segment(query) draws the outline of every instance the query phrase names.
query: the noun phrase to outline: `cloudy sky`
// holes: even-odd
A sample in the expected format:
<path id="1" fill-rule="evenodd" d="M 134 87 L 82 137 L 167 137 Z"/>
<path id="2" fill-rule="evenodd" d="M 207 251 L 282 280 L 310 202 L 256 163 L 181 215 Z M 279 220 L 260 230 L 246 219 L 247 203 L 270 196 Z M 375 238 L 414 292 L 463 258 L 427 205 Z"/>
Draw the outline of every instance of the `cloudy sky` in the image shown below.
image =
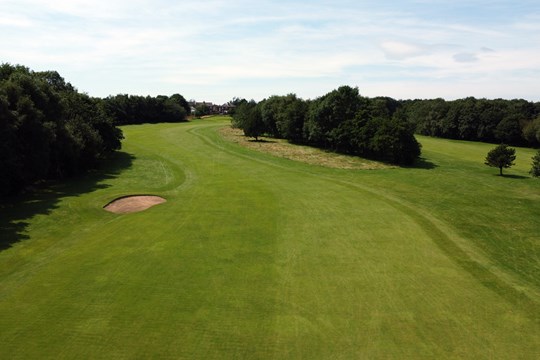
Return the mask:
<path id="1" fill-rule="evenodd" d="M 262 99 L 271 95 L 294 93 L 305 99 L 320 96 L 342 85 L 358 86 L 361 94 L 367 96 L 390 96 L 398 99 L 442 97 L 452 99 L 470 96 L 492 98 L 522 98 L 540 102 L 540 0 L 471 0 L 333 1 L 263 0 L 198 1 L 186 0 L 0 0 L 0 62 L 25 65 L 36 71 L 56 70 L 82 92 L 101 97 L 121 93 L 151 95 L 180 93 L 187 98 L 222 103 L 236 97 Z"/>

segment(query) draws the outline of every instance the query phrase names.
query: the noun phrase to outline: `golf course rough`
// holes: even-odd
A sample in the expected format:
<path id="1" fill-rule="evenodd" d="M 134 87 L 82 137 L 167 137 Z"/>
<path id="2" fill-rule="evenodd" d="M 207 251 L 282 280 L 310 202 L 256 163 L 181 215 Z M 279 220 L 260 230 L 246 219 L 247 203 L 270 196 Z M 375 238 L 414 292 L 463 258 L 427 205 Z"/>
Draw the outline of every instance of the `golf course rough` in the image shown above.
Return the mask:
<path id="1" fill-rule="evenodd" d="M 527 176 L 534 150 L 517 148 L 516 165 L 502 178 L 482 163 L 491 145 L 418 137 L 423 146 L 423 158 L 418 167 L 369 170 L 336 169 L 280 158 L 230 142 L 219 135 L 219 129 L 231 123 L 225 116 L 179 124 L 123 126 L 126 137 L 122 150 L 100 174 L 94 174 L 2 208 L 2 237 L 11 243 L 0 252 L 0 359 L 54 358 L 287 359 L 434 359 L 537 359 L 540 352 L 540 263 L 540 182 Z M 142 192 L 166 198 L 167 203 L 124 217 L 104 211 L 102 205 L 122 194 L 138 194 Z"/>

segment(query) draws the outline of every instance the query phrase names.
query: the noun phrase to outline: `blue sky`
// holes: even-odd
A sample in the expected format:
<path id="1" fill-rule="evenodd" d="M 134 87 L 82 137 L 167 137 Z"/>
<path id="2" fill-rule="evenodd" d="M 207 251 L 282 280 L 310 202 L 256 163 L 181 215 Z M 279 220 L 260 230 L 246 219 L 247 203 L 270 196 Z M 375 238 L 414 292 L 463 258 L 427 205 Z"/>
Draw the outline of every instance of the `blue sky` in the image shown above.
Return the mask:
<path id="1" fill-rule="evenodd" d="M 261 100 L 267 96 L 294 93 L 305 99 L 318 97 L 342 85 L 357 86 L 364 96 L 389 96 L 399 99 L 442 97 L 452 99 L 470 96 L 490 98 L 521 98 L 540 102 L 540 1 L 457 0 L 353 1 L 246 1 L 92 0 L 0 0 L 0 62 L 25 65 L 34 70 L 56 70 L 82 92 L 101 97 L 121 93 L 151 95 L 180 93 L 187 98 L 222 103 L 236 97 Z"/>

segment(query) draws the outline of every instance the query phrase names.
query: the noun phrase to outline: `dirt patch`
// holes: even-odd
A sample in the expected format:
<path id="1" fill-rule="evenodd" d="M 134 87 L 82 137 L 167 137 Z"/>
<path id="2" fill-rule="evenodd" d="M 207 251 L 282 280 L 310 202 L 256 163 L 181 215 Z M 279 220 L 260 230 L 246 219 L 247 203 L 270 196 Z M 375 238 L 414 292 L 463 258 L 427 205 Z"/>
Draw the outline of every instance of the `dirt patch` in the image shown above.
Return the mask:
<path id="1" fill-rule="evenodd" d="M 132 213 L 142 211 L 147 209 L 153 206 L 166 202 L 164 198 L 158 196 L 146 195 L 136 195 L 132 196 L 127 196 L 116 199 L 104 206 L 104 209 L 108 211 L 113 213 L 120 214 Z"/>
<path id="2" fill-rule="evenodd" d="M 393 166 L 380 162 L 369 160 L 359 157 L 340 154 L 308 146 L 292 144 L 286 140 L 262 137 L 258 138 L 262 141 L 255 141 L 251 138 L 244 136 L 242 130 L 227 126 L 220 129 L 221 136 L 225 139 L 251 149 L 271 154 L 272 155 L 310 164 L 340 169 L 351 169 L 368 170 L 393 168 Z"/>

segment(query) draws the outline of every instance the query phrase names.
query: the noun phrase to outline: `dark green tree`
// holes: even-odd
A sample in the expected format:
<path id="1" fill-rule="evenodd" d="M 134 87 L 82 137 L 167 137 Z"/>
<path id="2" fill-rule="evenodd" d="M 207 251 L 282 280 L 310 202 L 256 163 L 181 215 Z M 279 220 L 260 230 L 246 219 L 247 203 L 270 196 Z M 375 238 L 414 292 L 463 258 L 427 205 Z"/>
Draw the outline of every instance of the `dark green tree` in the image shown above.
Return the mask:
<path id="1" fill-rule="evenodd" d="M 240 120 L 236 115 L 236 111 L 239 106 L 248 102 L 246 99 L 242 98 L 234 97 L 230 102 L 229 100 L 229 104 L 231 107 L 229 111 L 229 115 L 231 116 L 231 126 L 234 128 L 241 128 Z"/>
<path id="2" fill-rule="evenodd" d="M 478 110 L 478 128 L 476 137 L 469 140 L 475 140 L 489 142 L 495 142 L 495 129 L 505 115 L 507 107 L 502 99 L 489 101 L 484 99 L 479 101 L 477 106 Z"/>
<path id="3" fill-rule="evenodd" d="M 522 137 L 522 131 L 520 125 L 520 119 L 519 115 L 515 113 L 511 113 L 504 118 L 502 120 L 496 127 L 494 131 L 496 138 L 500 141 L 505 143 L 516 144 L 520 144 Z"/>
<path id="4" fill-rule="evenodd" d="M 303 141 L 303 127 L 309 106 L 307 102 L 299 98 L 297 98 L 295 94 L 290 94 L 283 97 L 283 102 L 276 120 L 276 126 L 281 137 L 282 137 L 292 142 L 298 143 Z"/>
<path id="5" fill-rule="evenodd" d="M 450 109 L 449 103 L 443 99 L 439 98 L 431 100 L 417 100 L 407 103 L 407 111 L 410 121 L 416 124 L 416 131 L 423 135 L 442 137 L 454 137 L 457 129 L 457 125 L 455 122 L 455 116 L 452 114 L 449 115 Z"/>
<path id="6" fill-rule="evenodd" d="M 371 99 L 360 96 L 357 88 L 343 86 L 313 101 L 307 101 L 297 98 L 295 94 L 289 94 L 285 96 L 272 96 L 256 105 L 255 101 L 239 103 L 232 120 L 232 126 L 243 129 L 246 136 L 257 137 L 264 133 L 275 137 L 284 138 L 292 142 L 330 149 L 334 151 L 381 160 L 397 164 L 410 165 L 419 157 L 421 147 L 414 137 L 414 124 L 408 121 L 405 109 L 400 103 L 390 98 L 382 97 Z"/>
<path id="7" fill-rule="evenodd" d="M 532 146 L 537 146 L 540 142 L 540 117 L 538 117 L 533 120 L 527 123 L 523 130 L 523 134 L 524 138 L 528 141 L 528 143 L 534 145 Z"/>
<path id="8" fill-rule="evenodd" d="M 259 106 L 254 100 L 250 100 L 252 101 L 242 103 L 237 106 L 234 116 L 235 122 L 239 128 L 243 129 L 245 136 L 254 137 L 257 142 L 259 137 L 266 131 L 264 122 L 263 122 Z"/>
<path id="9" fill-rule="evenodd" d="M 397 111 L 391 119 L 380 119 L 374 118 L 371 120 L 377 122 L 376 130 L 373 136 L 370 140 L 369 145 L 376 157 L 377 158 L 397 164 L 409 165 L 414 163 L 421 153 L 421 146 L 415 138 L 411 124 L 407 122 L 406 118 L 402 111 Z"/>
<path id="10" fill-rule="evenodd" d="M 506 144 L 502 144 L 488 152 L 485 161 L 485 165 L 493 167 L 498 167 L 500 171 L 500 175 L 503 176 L 502 168 L 509 168 L 514 165 L 514 161 L 516 157 L 514 148 L 509 148 Z"/>
<path id="11" fill-rule="evenodd" d="M 235 97 L 233 97 L 232 100 L 229 101 L 228 104 L 230 107 L 228 111 L 228 114 L 232 116 L 233 116 L 236 110 L 236 107 L 242 103 L 247 102 L 247 100 L 243 98 Z M 233 123 L 233 127 L 235 127 L 234 125 Z"/>
<path id="12" fill-rule="evenodd" d="M 106 115 L 114 119 L 114 124 L 119 125 L 148 123 L 181 122 L 186 121 L 186 117 L 191 111 L 189 105 L 181 95 L 175 94 L 170 97 L 162 95 L 156 97 L 146 96 L 147 97 L 122 94 L 114 96 L 110 96 L 100 101 L 100 105 L 103 109 Z"/>
<path id="13" fill-rule="evenodd" d="M 279 114 L 283 106 L 283 96 L 272 96 L 262 101 L 258 104 L 260 109 L 262 121 L 263 121 L 264 125 L 267 130 L 269 135 L 275 137 L 282 137 L 278 130 L 276 125 Z"/>
<path id="14" fill-rule="evenodd" d="M 522 145 L 537 146 L 540 142 L 536 137 L 534 119 L 540 115 L 540 104 L 529 102 L 525 100 L 508 100 L 498 99 L 492 100 L 469 98 L 447 101 L 443 99 L 425 100 L 409 100 L 401 101 L 402 106 L 406 109 L 407 119 L 416 126 L 415 131 L 424 135 L 467 140 L 471 141 L 500 142 L 512 145 Z"/>
<path id="15" fill-rule="evenodd" d="M 307 103 L 301 99 L 297 98 L 295 94 L 289 94 L 285 96 L 272 96 L 259 103 L 262 119 L 265 125 L 265 129 L 271 136 L 279 138 L 284 138 L 292 142 L 302 142 L 304 120 L 308 110 Z"/>
<path id="16" fill-rule="evenodd" d="M 191 112 L 191 108 L 189 104 L 185 98 L 182 95 L 178 94 L 174 94 L 169 97 L 169 99 L 170 101 L 175 104 L 181 106 L 184 110 L 185 114 L 189 115 Z"/>
<path id="17" fill-rule="evenodd" d="M 533 160 L 532 165 L 532 169 L 531 167 L 530 174 L 534 177 L 540 177 L 540 149 L 532 159 Z"/>
<path id="18" fill-rule="evenodd" d="M 205 104 L 199 104 L 201 105 L 197 105 L 195 109 L 195 114 L 194 114 L 197 118 L 201 118 L 203 116 L 210 114 L 210 110 L 208 106 Z"/>
<path id="19" fill-rule="evenodd" d="M 55 71 L 34 72 L 23 66 L 13 66 L 9 64 L 0 64 L 0 196 L 14 194 L 37 182 L 50 179 L 60 179 L 70 175 L 74 175 L 94 166 L 109 153 L 120 148 L 122 136 L 122 131 L 114 126 L 112 118 L 106 115 L 99 100 L 80 93 Z"/>
<path id="20" fill-rule="evenodd" d="M 16 115 L 9 109 L 9 105 L 4 96 L 0 96 L 0 195 L 14 193 L 23 185 L 21 181 L 22 177 L 22 165 L 19 154 L 16 149 L 18 140 L 16 131 L 18 130 L 16 126 L 17 120 Z"/>
<path id="21" fill-rule="evenodd" d="M 326 148 L 333 148 L 333 139 L 334 135 L 333 130 L 337 128 L 344 122 L 353 120 L 361 108 L 366 105 L 364 99 L 359 94 L 358 88 L 354 88 L 347 86 L 342 86 L 337 89 L 315 100 L 311 104 L 310 109 L 304 125 L 304 132 L 306 140 L 312 144 Z"/>

